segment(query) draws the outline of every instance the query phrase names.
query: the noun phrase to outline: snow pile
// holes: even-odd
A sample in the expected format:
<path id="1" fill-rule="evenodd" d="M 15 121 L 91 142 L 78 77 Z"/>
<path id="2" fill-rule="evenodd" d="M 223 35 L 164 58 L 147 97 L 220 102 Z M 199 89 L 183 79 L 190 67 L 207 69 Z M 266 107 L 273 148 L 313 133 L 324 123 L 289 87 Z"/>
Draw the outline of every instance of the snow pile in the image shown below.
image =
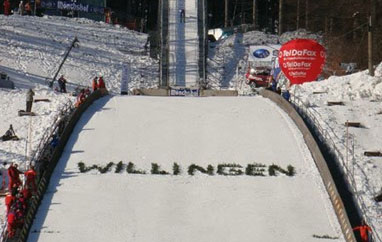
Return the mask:
<path id="1" fill-rule="evenodd" d="M 279 41 L 279 39 L 277 35 L 267 34 L 263 32 L 257 31 L 251 31 L 243 34 L 243 45 L 247 46 L 252 45 L 272 44 L 277 44 Z"/>
<path id="2" fill-rule="evenodd" d="M 306 39 L 311 39 L 315 40 L 322 45 L 323 45 L 323 36 L 319 34 L 315 33 L 312 33 L 304 29 L 297 29 L 299 30 L 286 32 L 281 35 L 279 41 L 282 45 L 283 44 L 291 40 L 299 38 Z"/>
<path id="3" fill-rule="evenodd" d="M 302 85 L 292 87 L 293 92 L 294 87 L 297 89 L 296 93 L 302 92 L 313 91 L 313 90 L 326 92 L 328 98 L 334 101 L 338 100 L 351 101 L 356 100 L 367 99 L 375 101 L 382 101 L 382 77 L 381 73 L 382 67 L 382 63 L 376 68 L 376 75 L 373 77 L 369 75 L 367 70 L 344 76 L 332 76 L 325 80 L 317 82 L 309 82 Z"/>

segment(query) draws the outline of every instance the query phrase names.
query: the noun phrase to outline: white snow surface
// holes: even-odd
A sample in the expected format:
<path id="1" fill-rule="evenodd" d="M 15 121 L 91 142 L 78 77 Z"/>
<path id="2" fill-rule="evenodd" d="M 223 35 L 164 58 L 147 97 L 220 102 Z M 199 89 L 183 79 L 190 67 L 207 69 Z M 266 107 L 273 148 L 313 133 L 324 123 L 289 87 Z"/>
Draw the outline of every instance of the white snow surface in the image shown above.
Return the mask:
<path id="1" fill-rule="evenodd" d="M 90 107 L 82 117 L 75 129 L 56 168 L 29 235 L 29 241 L 186 241 L 226 242 L 239 241 L 317 241 L 312 235 L 339 237 L 338 241 L 344 241 L 339 225 L 317 169 L 301 134 L 288 116 L 269 100 L 260 97 L 204 98 L 138 97 L 116 96 L 103 98 Z M 284 175 L 259 177 L 255 176 L 224 176 L 216 174 L 212 176 L 197 173 L 193 176 L 187 174 L 188 165 L 195 164 L 205 167 L 209 164 L 215 166 L 225 163 L 236 163 L 245 168 L 247 164 L 260 163 L 267 165 L 277 164 L 285 169 L 289 164 L 296 168 L 296 175 L 292 177 Z M 137 168 L 147 171 L 146 175 L 128 174 L 125 169 L 120 173 L 114 173 L 115 166 L 111 168 L 111 172 L 103 174 L 93 170 L 87 173 L 79 173 L 78 162 L 84 162 L 88 167 L 95 164 L 103 166 L 112 161 L 133 162 Z M 151 163 L 157 163 L 163 170 L 171 171 L 174 161 L 181 166 L 180 175 L 150 175 Z"/>

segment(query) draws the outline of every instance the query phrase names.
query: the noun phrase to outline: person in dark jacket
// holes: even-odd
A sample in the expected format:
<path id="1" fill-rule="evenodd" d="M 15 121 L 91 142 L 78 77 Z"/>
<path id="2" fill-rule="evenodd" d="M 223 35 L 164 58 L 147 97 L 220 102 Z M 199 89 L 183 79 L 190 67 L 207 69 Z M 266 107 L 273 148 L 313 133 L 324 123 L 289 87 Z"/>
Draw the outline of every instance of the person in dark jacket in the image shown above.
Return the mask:
<path id="1" fill-rule="evenodd" d="M 97 90 L 98 88 L 97 76 L 93 78 L 92 82 L 92 86 L 93 92 Z"/>
<path id="2" fill-rule="evenodd" d="M 31 88 L 30 88 L 27 93 L 26 98 L 26 112 L 31 112 L 32 109 L 33 97 L 35 94 Z"/>
<path id="3" fill-rule="evenodd" d="M 68 92 L 66 90 L 66 85 L 67 81 L 62 74 L 61 77 L 58 79 L 59 89 L 60 87 L 59 91 L 63 93 L 64 93 Z"/>
<path id="4" fill-rule="evenodd" d="M 19 140 L 19 139 L 15 133 L 15 131 L 13 129 L 12 123 L 9 128 L 1 138 L 3 141 L 14 140 Z"/>
<path id="5" fill-rule="evenodd" d="M 185 9 L 184 8 L 179 10 L 180 16 L 180 23 L 185 23 Z"/>

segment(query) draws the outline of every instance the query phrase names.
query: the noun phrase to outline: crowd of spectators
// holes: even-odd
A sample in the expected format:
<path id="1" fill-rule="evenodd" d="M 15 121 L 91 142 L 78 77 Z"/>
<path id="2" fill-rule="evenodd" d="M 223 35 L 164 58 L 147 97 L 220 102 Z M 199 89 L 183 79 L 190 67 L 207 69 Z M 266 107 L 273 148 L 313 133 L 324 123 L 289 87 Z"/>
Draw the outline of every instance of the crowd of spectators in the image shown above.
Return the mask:
<path id="1" fill-rule="evenodd" d="M 24 172 L 20 171 L 16 163 L 11 163 L 7 170 L 8 178 L 8 191 L 6 194 L 5 199 L 7 222 L 7 230 L 8 238 L 14 237 L 17 229 L 22 227 L 26 213 L 28 207 L 30 203 L 30 198 L 35 195 L 37 191 L 36 180 L 36 172 L 33 165 L 30 165 L 28 170 Z M 24 182 L 21 181 L 20 175 L 24 177 Z"/>

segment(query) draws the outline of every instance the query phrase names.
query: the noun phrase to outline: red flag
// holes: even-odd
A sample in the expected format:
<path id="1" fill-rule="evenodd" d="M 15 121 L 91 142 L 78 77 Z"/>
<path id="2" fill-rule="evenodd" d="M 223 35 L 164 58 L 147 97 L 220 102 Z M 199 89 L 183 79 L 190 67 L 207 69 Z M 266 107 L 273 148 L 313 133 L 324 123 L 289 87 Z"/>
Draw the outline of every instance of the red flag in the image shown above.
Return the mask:
<path id="1" fill-rule="evenodd" d="M 322 46 L 314 40 L 310 39 L 296 39 L 288 42 L 284 44 L 281 48 L 279 52 L 279 61 L 281 69 L 285 75 L 290 81 L 290 85 L 297 84 L 314 81 L 322 71 L 325 61 L 325 50 L 323 46 Z"/>

